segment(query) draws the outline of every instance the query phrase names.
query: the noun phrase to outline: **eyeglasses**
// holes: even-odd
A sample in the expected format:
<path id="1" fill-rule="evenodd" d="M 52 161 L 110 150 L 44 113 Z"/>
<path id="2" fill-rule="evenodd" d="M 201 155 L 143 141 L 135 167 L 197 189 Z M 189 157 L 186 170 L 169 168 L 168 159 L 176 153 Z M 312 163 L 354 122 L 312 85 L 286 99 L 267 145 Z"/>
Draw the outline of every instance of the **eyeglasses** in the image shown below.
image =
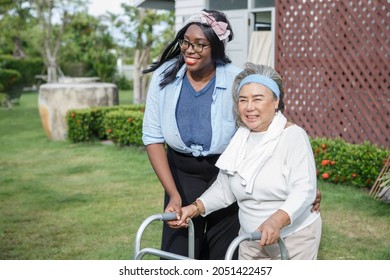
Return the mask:
<path id="1" fill-rule="evenodd" d="M 178 41 L 179 45 L 182 50 L 186 50 L 191 46 L 196 53 L 200 53 L 202 52 L 204 47 L 210 46 L 210 44 L 204 44 L 196 43 L 192 43 L 187 40 L 183 39 L 179 39 Z"/>

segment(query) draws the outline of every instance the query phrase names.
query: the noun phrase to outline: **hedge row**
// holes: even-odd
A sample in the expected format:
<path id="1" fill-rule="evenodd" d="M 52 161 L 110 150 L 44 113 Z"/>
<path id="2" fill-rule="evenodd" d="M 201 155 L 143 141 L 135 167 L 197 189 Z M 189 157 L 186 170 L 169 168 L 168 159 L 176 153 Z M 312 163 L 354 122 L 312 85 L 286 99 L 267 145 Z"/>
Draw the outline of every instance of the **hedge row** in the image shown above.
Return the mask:
<path id="1" fill-rule="evenodd" d="M 368 143 L 360 144 L 350 144 L 341 139 L 334 139 L 317 138 L 310 139 L 314 154 L 316 163 L 317 173 L 318 180 L 351 185 L 364 188 L 371 187 L 379 174 L 390 151 Z M 81 142 L 99 140 L 110 140 L 119 145 L 142 145 L 142 122 L 144 109 L 144 105 L 127 105 L 125 106 L 119 106 L 68 111 L 67 115 L 68 133 L 69 139 L 74 142 Z"/>
<path id="2" fill-rule="evenodd" d="M 138 145 L 142 145 L 141 135 L 143 114 L 144 110 L 144 105 L 120 105 L 122 106 L 103 107 L 84 109 L 69 110 L 66 117 L 68 130 L 68 138 L 73 142 L 81 142 L 110 140 L 119 145 L 128 145 L 133 144 Z"/>
<path id="3" fill-rule="evenodd" d="M 7 79 L 0 79 L 0 84 L 3 84 L 5 92 L 12 91 L 18 91 L 20 92 L 23 87 L 33 86 L 36 82 L 35 76 L 41 74 L 44 68 L 44 64 L 42 58 L 16 58 L 10 55 L 0 55 L 0 68 L 4 70 L 12 70 L 18 72 L 18 80 L 12 84 L 12 87 L 8 87 L 4 84 L 7 83 Z"/>
<path id="4" fill-rule="evenodd" d="M 360 144 L 350 144 L 341 139 L 333 139 L 317 138 L 315 139 L 311 139 L 311 143 L 315 157 L 318 179 L 335 183 L 345 183 L 360 187 L 371 187 L 379 174 L 385 163 L 386 158 L 390 153 L 390 151 L 386 149 L 378 147 L 367 142 Z"/>
<path id="5" fill-rule="evenodd" d="M 0 92 L 7 92 L 20 80 L 21 76 L 21 75 L 18 71 L 10 69 L 0 69 Z"/>

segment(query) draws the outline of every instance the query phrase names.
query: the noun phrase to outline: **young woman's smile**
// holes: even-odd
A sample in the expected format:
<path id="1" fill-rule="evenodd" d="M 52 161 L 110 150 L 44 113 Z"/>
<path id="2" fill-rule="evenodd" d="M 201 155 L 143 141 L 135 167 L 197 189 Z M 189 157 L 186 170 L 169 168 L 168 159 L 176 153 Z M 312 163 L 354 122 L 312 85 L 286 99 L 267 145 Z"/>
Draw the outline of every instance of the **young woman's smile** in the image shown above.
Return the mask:
<path id="1" fill-rule="evenodd" d="M 211 54 L 211 47 L 201 28 L 198 25 L 194 24 L 189 26 L 184 36 L 185 45 L 189 44 L 187 49 L 182 48 L 182 54 L 187 67 L 190 72 L 204 72 L 208 73 L 214 70 L 215 66 Z M 200 44 L 201 51 L 198 50 Z M 198 44 L 197 48 L 194 44 Z"/>

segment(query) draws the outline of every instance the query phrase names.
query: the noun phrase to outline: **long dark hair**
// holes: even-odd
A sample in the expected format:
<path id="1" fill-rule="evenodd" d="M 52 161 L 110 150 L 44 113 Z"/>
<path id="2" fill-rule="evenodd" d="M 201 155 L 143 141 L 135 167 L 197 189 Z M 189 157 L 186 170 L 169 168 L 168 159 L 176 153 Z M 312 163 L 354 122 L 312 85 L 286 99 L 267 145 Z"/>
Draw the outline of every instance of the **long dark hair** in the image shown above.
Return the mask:
<path id="1" fill-rule="evenodd" d="M 165 76 L 160 83 L 160 87 L 163 88 L 170 83 L 175 79 L 176 75 L 184 63 L 183 57 L 181 54 L 181 50 L 178 44 L 178 39 L 183 39 L 185 33 L 187 29 L 190 25 L 195 24 L 201 28 L 212 47 L 212 57 L 216 65 L 222 65 L 227 64 L 232 62 L 228 57 L 225 52 L 225 46 L 223 42 L 219 40 L 218 36 L 215 33 L 212 28 L 208 25 L 197 22 L 190 22 L 180 29 L 177 33 L 173 41 L 166 47 L 161 56 L 159 61 L 155 62 L 148 68 L 143 71 L 144 74 L 152 72 L 159 68 L 163 64 L 168 61 L 172 59 L 177 58 L 177 60 L 170 65 L 163 74 Z M 216 21 L 222 21 L 227 23 L 230 33 L 228 41 L 232 40 L 234 36 L 230 23 L 227 19 L 224 13 L 220 12 L 221 11 L 202 9 L 206 12 L 212 14 Z"/>

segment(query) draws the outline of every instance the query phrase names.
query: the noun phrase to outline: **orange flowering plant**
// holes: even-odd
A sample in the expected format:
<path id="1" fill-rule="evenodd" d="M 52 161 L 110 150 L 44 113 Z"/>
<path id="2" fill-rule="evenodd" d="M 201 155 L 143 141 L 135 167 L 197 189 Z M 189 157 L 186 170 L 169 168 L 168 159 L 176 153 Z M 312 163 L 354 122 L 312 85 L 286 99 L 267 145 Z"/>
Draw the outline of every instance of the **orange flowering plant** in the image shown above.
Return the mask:
<path id="1" fill-rule="evenodd" d="M 383 163 L 390 151 L 384 148 L 380 148 L 367 142 L 360 144 L 350 144 L 341 139 L 310 138 L 310 139 L 315 159 L 318 179 L 334 183 L 344 183 L 353 185 L 357 187 L 371 187 L 379 174 L 383 166 Z"/>

